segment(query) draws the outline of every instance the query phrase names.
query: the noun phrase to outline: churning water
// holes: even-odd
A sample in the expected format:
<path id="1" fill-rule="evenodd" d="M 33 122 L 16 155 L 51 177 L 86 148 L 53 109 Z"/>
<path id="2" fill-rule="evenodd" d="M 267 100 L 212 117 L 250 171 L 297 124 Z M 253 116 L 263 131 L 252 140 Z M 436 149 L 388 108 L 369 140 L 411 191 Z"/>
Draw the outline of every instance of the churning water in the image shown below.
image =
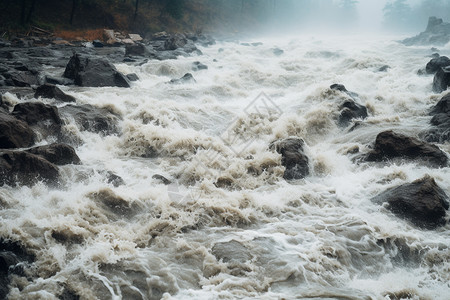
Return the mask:
<path id="1" fill-rule="evenodd" d="M 450 195 L 450 168 L 433 169 L 415 162 L 369 164 L 353 162 L 354 152 L 366 153 L 380 131 L 390 129 L 417 137 L 429 127 L 428 109 L 442 97 L 431 93 L 432 77 L 416 75 L 430 59 L 431 47 L 405 47 L 390 37 L 295 37 L 276 40 L 265 39 L 250 41 L 256 43 L 220 42 L 202 50 L 205 55 L 164 61 L 152 60 L 140 66 L 116 65 L 123 73 L 136 73 L 140 78 L 131 89 L 61 87 L 80 104 L 87 103 L 108 109 L 121 116 L 120 134 L 107 136 L 79 130 L 70 120 L 64 128 L 80 141 L 76 150 L 83 164 L 62 167 L 62 187 L 57 189 L 38 184 L 31 187 L 1 188 L 0 234 L 22 241 L 36 256 L 29 280 L 12 278 L 10 299 L 55 299 L 66 290 L 85 299 L 227 299 L 240 298 L 281 299 L 450 299 L 450 224 L 434 230 L 421 230 L 369 200 L 389 188 L 429 175 Z M 269 142 L 286 137 L 303 137 L 310 160 L 310 175 L 301 181 L 284 181 L 280 155 L 268 149 Z M 359 101 L 368 107 L 370 117 L 354 130 L 337 126 L 338 103 L 345 94 L 328 89 L 332 83 L 340 83 L 359 95 Z M 196 82 L 174 85 L 166 82 L 182 76 L 191 71 Z M 125 184 L 116 187 L 106 181 L 105 172 L 112 172 L 123 178 Z M 196 60 L 209 68 L 194 72 L 190 69 Z M 172 181 L 168 186 L 153 177 L 157 173 Z M 442 55 L 450 53 L 448 45 L 440 49 Z M 438 145 L 449 154 L 450 144 Z M 22 101 L 9 94 L 10 102 Z"/>

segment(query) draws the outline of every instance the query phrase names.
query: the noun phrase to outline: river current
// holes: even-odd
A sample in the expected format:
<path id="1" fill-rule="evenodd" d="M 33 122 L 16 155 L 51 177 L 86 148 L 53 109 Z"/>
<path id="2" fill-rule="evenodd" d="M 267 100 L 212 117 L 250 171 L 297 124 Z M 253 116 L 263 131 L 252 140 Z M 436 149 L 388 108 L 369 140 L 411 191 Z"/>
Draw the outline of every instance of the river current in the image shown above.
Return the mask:
<path id="1" fill-rule="evenodd" d="M 201 50 L 203 55 L 162 61 L 152 60 L 142 65 L 116 64 L 122 73 L 136 73 L 140 79 L 130 89 L 60 87 L 67 93 L 76 97 L 78 103 L 106 107 L 121 117 L 119 134 L 103 135 L 81 130 L 68 119 L 64 128 L 79 140 L 76 150 L 83 164 L 63 166 L 61 188 L 49 187 L 42 183 L 29 187 L 1 187 L 0 194 L 4 208 L 0 210 L 1 234 L 24 242 L 36 254 L 36 262 L 31 266 L 34 277 L 28 280 L 12 279 L 10 299 L 57 299 L 62 293 L 77 294 L 83 299 L 441 299 L 450 299 L 450 224 L 431 230 L 420 229 L 369 200 L 389 188 L 431 175 L 445 192 L 450 196 L 450 168 L 428 168 L 416 162 L 361 163 L 355 160 L 355 152 L 366 153 L 380 131 L 391 130 L 417 137 L 429 127 L 428 111 L 443 96 L 431 92 L 433 76 L 417 76 L 417 71 L 425 66 L 433 52 L 429 47 L 407 47 L 397 42 L 398 37 L 302 37 L 219 42 Z M 302 180 L 285 181 L 280 155 L 268 149 L 270 142 L 287 137 L 299 137 L 304 140 L 311 174 Z M 344 84 L 347 89 L 358 94 L 358 101 L 368 107 L 369 117 L 353 130 L 337 126 L 338 108 L 336 104 L 344 95 L 328 88 L 335 83 Z M 115 186 L 105 179 L 105 172 L 112 172 L 122 178 L 126 184 Z M 168 84 L 171 79 L 181 77 L 190 71 L 196 82 Z M 196 60 L 209 68 L 192 72 Z M 438 49 L 442 55 L 450 55 L 450 45 Z M 25 101 L 7 93 L 10 103 Z M 171 184 L 165 185 L 155 174 L 165 176 Z M 450 144 L 437 145 L 450 154 Z M 64 238 L 55 238 L 55 231 Z"/>

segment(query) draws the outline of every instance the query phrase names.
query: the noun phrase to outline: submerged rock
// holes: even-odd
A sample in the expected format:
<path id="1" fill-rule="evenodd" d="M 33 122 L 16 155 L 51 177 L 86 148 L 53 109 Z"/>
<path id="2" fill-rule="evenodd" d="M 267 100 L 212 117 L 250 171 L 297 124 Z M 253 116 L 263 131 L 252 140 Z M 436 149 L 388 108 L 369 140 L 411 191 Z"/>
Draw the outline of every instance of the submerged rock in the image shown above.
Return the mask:
<path id="1" fill-rule="evenodd" d="M 435 45 L 443 45 L 447 44 L 450 40 L 450 23 L 443 22 L 443 20 L 439 18 L 433 17 L 429 17 L 428 24 L 426 30 L 418 35 L 414 37 L 408 38 L 403 40 L 402 43 L 408 46 L 415 45 L 426 45 L 430 44 Z"/>
<path id="2" fill-rule="evenodd" d="M 417 226 L 432 229 L 445 224 L 445 219 L 446 211 L 449 207 L 449 198 L 445 193 L 436 183 L 434 179 L 428 175 L 411 183 L 402 185 L 388 190 L 373 198 L 372 201 L 379 204 L 387 202 L 387 208 L 392 211 L 395 215 L 408 220 Z"/>
<path id="3" fill-rule="evenodd" d="M 244 263 L 252 259 L 252 256 L 249 250 L 241 243 L 235 240 L 230 240 L 232 241 L 226 242 L 216 243 L 213 247 L 211 251 L 214 256 L 215 256 L 217 260 L 221 260 L 226 263 L 231 262 Z"/>
<path id="4" fill-rule="evenodd" d="M 118 72 L 114 65 L 111 64 L 108 60 L 101 58 L 96 58 L 74 54 L 67 65 L 63 76 L 70 79 L 73 79 L 76 85 L 90 87 L 105 87 L 109 86 L 122 87 L 130 87 L 130 84 L 127 78 L 122 73 Z"/>
<path id="5" fill-rule="evenodd" d="M 31 128 L 27 123 L 16 118 L 7 113 L 0 109 L 0 149 L 6 149 L 28 147 L 34 144 L 35 140 L 35 135 Z"/>
<path id="6" fill-rule="evenodd" d="M 346 99 L 339 105 L 339 109 L 340 113 L 338 119 L 338 124 L 343 127 L 345 127 L 349 125 L 353 119 L 364 119 L 368 117 L 367 108 L 362 105 L 357 103 L 356 100 L 358 98 L 358 94 L 351 92 L 346 89 L 344 85 L 340 84 L 334 84 L 330 86 L 330 89 L 339 91 L 346 94 L 351 99 Z"/>
<path id="7" fill-rule="evenodd" d="M 281 163 L 286 169 L 283 177 L 287 180 L 301 179 L 309 175 L 309 160 L 304 151 L 304 140 L 297 138 L 288 138 L 274 142 L 269 145 L 269 149 L 275 150 L 282 155 Z"/>
<path id="8" fill-rule="evenodd" d="M 419 140 L 415 138 L 396 133 L 392 131 L 385 131 L 378 134 L 376 138 L 374 150 L 368 153 L 366 157 L 366 161 L 380 161 L 397 158 L 413 160 L 417 159 L 428 163 L 434 167 L 444 167 L 448 165 L 448 156 L 436 146 Z"/>
<path id="9" fill-rule="evenodd" d="M 205 65 L 198 61 L 196 61 L 192 63 L 192 71 L 197 71 L 204 70 L 208 69 L 208 66 Z"/>
<path id="10" fill-rule="evenodd" d="M 51 163 L 42 157 L 34 154 L 23 151 L 12 151 L 4 150 L 0 152 L 0 185 L 7 184 L 13 186 L 17 184 L 27 185 L 31 185 L 41 180 L 47 183 L 55 183 L 59 177 L 59 172 L 57 166 Z"/>
<path id="11" fill-rule="evenodd" d="M 35 98 L 39 98 L 39 97 L 59 100 L 65 102 L 74 102 L 76 101 L 74 97 L 66 94 L 60 89 L 56 86 L 52 84 L 45 84 L 38 87 L 34 95 Z"/>
<path id="12" fill-rule="evenodd" d="M 191 83 L 195 83 L 196 81 L 191 73 L 186 73 L 184 76 L 178 79 L 174 79 L 170 80 L 169 84 L 176 84 Z"/>

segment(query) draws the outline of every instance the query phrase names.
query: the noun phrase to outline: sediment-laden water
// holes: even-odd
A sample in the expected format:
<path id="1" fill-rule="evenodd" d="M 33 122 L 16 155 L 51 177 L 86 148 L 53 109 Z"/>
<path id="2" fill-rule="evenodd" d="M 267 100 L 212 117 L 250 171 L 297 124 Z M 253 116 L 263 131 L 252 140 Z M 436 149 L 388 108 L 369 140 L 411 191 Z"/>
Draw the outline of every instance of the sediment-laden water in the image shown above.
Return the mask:
<path id="1" fill-rule="evenodd" d="M 369 200 L 389 188 L 410 182 L 429 174 L 446 193 L 450 196 L 450 168 L 430 168 L 418 161 L 367 163 L 354 160 L 358 153 L 368 153 L 379 131 L 391 130 L 419 138 L 430 126 L 428 111 L 443 96 L 431 93 L 432 76 L 418 76 L 417 70 L 424 67 L 432 54 L 430 47 L 407 47 L 396 42 L 394 37 L 293 37 L 281 39 L 261 39 L 249 41 L 263 44 L 242 45 L 238 42 L 220 42 L 202 50 L 203 55 L 164 61 L 151 60 L 140 66 L 117 64 L 116 68 L 125 73 L 136 73 L 140 79 L 130 89 L 60 87 L 79 103 L 105 107 L 120 116 L 118 134 L 104 135 L 80 130 L 72 120 L 65 119 L 64 131 L 72 135 L 82 164 L 63 166 L 60 188 L 49 187 L 42 183 L 29 187 L 1 187 L 0 233 L 24 244 L 37 258 L 26 270 L 27 277 L 12 277 L 9 299 L 55 299 L 77 295 L 82 299 L 221 299 L 248 298 L 275 299 L 450 299 L 450 224 L 431 230 L 421 229 Z M 284 179 L 281 155 L 268 149 L 271 142 L 288 137 L 303 138 L 311 174 L 303 179 L 289 182 Z M 357 100 L 368 108 L 369 117 L 353 130 L 337 126 L 338 104 L 345 94 L 328 88 L 333 83 L 343 83 L 348 90 L 358 94 Z M 181 77 L 188 72 L 193 73 L 196 83 L 168 84 L 171 79 Z M 115 186 L 106 179 L 105 171 L 121 176 L 125 184 Z M 208 66 L 207 70 L 191 71 L 195 60 Z M 25 101 L 6 93 L 7 101 L 12 103 Z M 172 182 L 166 186 L 155 174 L 164 176 Z M 437 145 L 449 154 L 449 142 Z M 448 45 L 439 49 L 442 55 L 450 53 Z"/>

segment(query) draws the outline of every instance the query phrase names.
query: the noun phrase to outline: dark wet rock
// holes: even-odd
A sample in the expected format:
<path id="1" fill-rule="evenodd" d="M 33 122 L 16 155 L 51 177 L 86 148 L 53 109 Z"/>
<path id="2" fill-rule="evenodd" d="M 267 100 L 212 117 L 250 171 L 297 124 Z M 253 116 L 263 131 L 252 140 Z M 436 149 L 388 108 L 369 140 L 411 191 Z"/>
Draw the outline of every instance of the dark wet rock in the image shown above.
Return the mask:
<path id="1" fill-rule="evenodd" d="M 127 78 L 116 69 L 108 60 L 101 58 L 96 58 L 74 54 L 65 68 L 64 77 L 74 80 L 75 84 L 80 86 L 95 87 L 104 87 L 108 86 L 125 87 L 130 87 L 130 84 Z"/>
<path id="2" fill-rule="evenodd" d="M 140 80 L 138 79 L 140 78 L 136 75 L 138 74 L 132 73 L 128 74 L 125 76 L 129 79 L 128 80 L 132 82 Z"/>
<path id="3" fill-rule="evenodd" d="M 80 300 L 80 296 L 76 294 L 76 293 L 69 289 L 65 288 L 61 294 L 58 297 L 59 300 Z"/>
<path id="4" fill-rule="evenodd" d="M 358 103 L 357 102 L 358 94 L 348 91 L 344 85 L 340 84 L 334 84 L 330 86 L 330 89 L 339 91 L 345 94 L 351 98 L 345 99 L 339 106 L 340 113 L 338 119 L 338 124 L 344 127 L 348 126 L 352 120 L 357 119 L 365 119 L 368 115 L 366 107 Z"/>
<path id="5" fill-rule="evenodd" d="M 56 165 L 76 164 L 80 164 L 81 162 L 79 158 L 76 153 L 74 148 L 68 145 L 56 143 L 48 145 L 36 147 L 26 150 L 28 152 L 40 156 L 44 158 L 50 162 Z"/>
<path id="6" fill-rule="evenodd" d="M 28 72 L 34 75 L 38 75 L 42 68 L 40 64 L 32 60 L 30 61 L 21 61 L 13 62 L 13 64 L 11 65 L 15 70 L 19 71 Z"/>
<path id="7" fill-rule="evenodd" d="M 117 187 L 125 184 L 125 182 L 122 177 L 121 177 L 114 173 L 110 171 L 109 170 L 106 174 L 107 183 L 111 184 L 115 187 Z"/>
<path id="8" fill-rule="evenodd" d="M 164 185 L 168 185 L 172 183 L 170 180 L 163 176 L 158 174 L 156 174 L 152 176 L 152 178 L 164 184 Z"/>
<path id="9" fill-rule="evenodd" d="M 425 133 L 425 140 L 429 142 L 434 142 L 443 143 L 450 140 L 450 93 L 446 95 L 431 109 L 430 114 L 433 117 L 430 122 L 433 127 Z"/>
<path id="10" fill-rule="evenodd" d="M 273 48 L 275 49 L 272 49 L 273 54 L 276 56 L 280 56 L 285 53 L 284 52 L 283 50 L 278 48 Z"/>
<path id="11" fill-rule="evenodd" d="M 39 130 L 40 133 L 45 137 L 49 135 L 54 135 L 56 136 L 60 134 L 62 123 L 62 121 L 59 115 L 58 110 L 56 106 L 49 105 L 39 102 L 26 102 L 24 103 L 20 103 L 15 106 L 11 114 L 18 119 L 22 120 L 35 129 Z"/>
<path id="12" fill-rule="evenodd" d="M 209 67 L 205 65 L 198 61 L 194 61 L 196 62 L 193 62 L 192 67 L 192 71 L 196 71 L 209 69 L 207 68 Z"/>
<path id="13" fill-rule="evenodd" d="M 40 86 L 36 89 L 36 91 L 34 97 L 37 98 L 39 97 L 59 100 L 65 102 L 75 102 L 76 100 L 74 97 L 66 94 L 60 89 L 56 86 L 51 84 L 45 84 Z"/>
<path id="14" fill-rule="evenodd" d="M 439 53 L 437 58 L 435 58 L 431 59 L 427 64 L 425 70 L 427 74 L 434 74 L 439 71 L 439 69 L 443 68 L 444 67 L 450 66 L 450 60 L 448 57 L 444 56 L 439 56 Z"/>
<path id="15" fill-rule="evenodd" d="M 379 67 L 377 71 L 380 72 L 387 72 L 390 67 L 389 65 L 384 65 L 380 67 L 380 69 Z"/>
<path id="16" fill-rule="evenodd" d="M 147 56 L 149 53 L 149 51 L 145 45 L 141 43 L 136 43 L 134 44 L 126 45 L 125 50 L 125 55 L 128 56 Z"/>
<path id="17" fill-rule="evenodd" d="M 94 47 L 99 48 L 105 47 L 104 46 L 103 42 L 99 41 L 101 40 L 94 40 L 92 43 Z"/>
<path id="18" fill-rule="evenodd" d="M 444 68 L 440 68 L 436 73 L 433 80 L 433 91 L 437 93 L 440 93 L 446 90 L 450 85 L 450 66 L 448 66 Z"/>
<path id="19" fill-rule="evenodd" d="M 165 50 L 175 50 L 179 48 L 183 48 L 187 43 L 188 42 L 186 38 L 183 34 L 176 34 L 172 35 L 165 41 L 164 46 Z"/>
<path id="20" fill-rule="evenodd" d="M 87 104 L 77 106 L 73 105 L 68 105 L 60 108 L 60 112 L 62 116 L 66 118 L 69 117 L 73 118 L 82 131 L 83 130 L 98 133 L 108 134 L 112 134 L 117 133 L 118 127 L 119 118 L 106 109 L 102 108 L 95 107 L 88 104 Z"/>
<path id="21" fill-rule="evenodd" d="M 59 85 L 74 85 L 74 81 L 71 79 L 61 77 L 45 76 L 44 80 L 44 84 Z"/>
<path id="22" fill-rule="evenodd" d="M 196 81 L 191 73 L 186 73 L 184 76 L 178 79 L 174 79 L 170 80 L 169 84 L 176 84 L 191 83 L 195 83 Z"/>
<path id="23" fill-rule="evenodd" d="M 415 138 L 393 132 L 394 131 L 385 131 L 378 134 L 376 138 L 374 149 L 366 155 L 366 161 L 381 161 L 395 159 L 420 160 L 429 164 L 434 167 L 445 167 L 448 163 L 448 156 L 436 146 L 419 140 Z"/>
<path id="24" fill-rule="evenodd" d="M 62 53 L 58 51 L 53 50 L 47 47 L 33 47 L 35 48 L 30 48 L 26 53 L 29 57 L 48 58 L 52 58 L 58 56 L 62 56 Z"/>
<path id="25" fill-rule="evenodd" d="M 418 35 L 414 37 L 408 38 L 402 41 L 402 43 L 408 46 L 415 45 L 427 45 L 431 44 L 436 45 L 443 45 L 447 44 L 450 40 L 450 23 L 443 22 L 443 20 L 439 18 L 434 17 L 430 17 L 428 23 L 426 30 Z"/>
<path id="26" fill-rule="evenodd" d="M 4 149 L 19 148 L 28 147 L 34 144 L 35 140 L 35 134 L 27 123 L 23 121 L 17 119 L 4 111 L 0 110 L 0 149 Z"/>
<path id="27" fill-rule="evenodd" d="M 87 196 L 94 201 L 99 203 L 105 208 L 111 211 L 116 214 L 121 215 L 129 215 L 132 211 L 132 207 L 131 203 L 121 197 L 117 195 L 111 189 L 107 188 L 95 192 L 89 193 Z"/>
<path id="28" fill-rule="evenodd" d="M 7 295 L 9 292 L 8 286 L 10 282 L 10 276 L 13 275 L 24 276 L 24 267 L 27 263 L 31 263 L 34 259 L 33 255 L 30 254 L 17 242 L 6 240 L 4 238 L 0 238 L 0 299 L 7 299 Z"/>
<path id="29" fill-rule="evenodd" d="M 228 177 L 226 177 L 222 176 L 221 178 L 220 176 L 214 184 L 216 187 L 221 188 L 231 188 L 234 184 L 234 180 L 232 178 Z"/>
<path id="30" fill-rule="evenodd" d="M 374 197 L 372 201 L 379 204 L 387 203 L 387 208 L 400 217 L 407 219 L 415 225 L 421 227 L 432 229 L 445 224 L 445 219 L 446 211 L 449 207 L 449 198 L 442 189 L 438 186 L 433 178 L 427 175 L 423 178 L 417 180 L 411 183 L 405 184 L 388 190 Z"/>
<path id="31" fill-rule="evenodd" d="M 26 185 L 31 185 L 41 180 L 48 183 L 55 183 L 59 177 L 59 172 L 57 166 L 51 163 L 42 157 L 40 156 L 23 151 L 16 151 L 2 150 L 0 153 L 0 185 L 8 184 L 13 186 L 17 184 Z"/>
<path id="32" fill-rule="evenodd" d="M 235 240 L 232 240 L 228 242 L 223 242 L 217 243 L 213 246 L 211 252 L 215 256 L 217 260 L 221 260 L 226 263 L 244 263 L 252 259 L 252 256 L 250 250 L 246 248 L 243 244 Z"/>
<path id="33" fill-rule="evenodd" d="M 269 149 L 274 150 L 281 154 L 282 156 L 281 164 L 286 168 L 283 176 L 286 180 L 301 179 L 309 175 L 309 160 L 304 151 L 304 140 L 297 138 L 288 138 L 274 142 L 269 145 Z"/>
<path id="34" fill-rule="evenodd" d="M 6 80 L 7 85 L 19 87 L 27 87 L 36 85 L 40 84 L 38 76 L 29 71 L 15 71 L 10 73 L 5 73 L 4 76 Z"/>

